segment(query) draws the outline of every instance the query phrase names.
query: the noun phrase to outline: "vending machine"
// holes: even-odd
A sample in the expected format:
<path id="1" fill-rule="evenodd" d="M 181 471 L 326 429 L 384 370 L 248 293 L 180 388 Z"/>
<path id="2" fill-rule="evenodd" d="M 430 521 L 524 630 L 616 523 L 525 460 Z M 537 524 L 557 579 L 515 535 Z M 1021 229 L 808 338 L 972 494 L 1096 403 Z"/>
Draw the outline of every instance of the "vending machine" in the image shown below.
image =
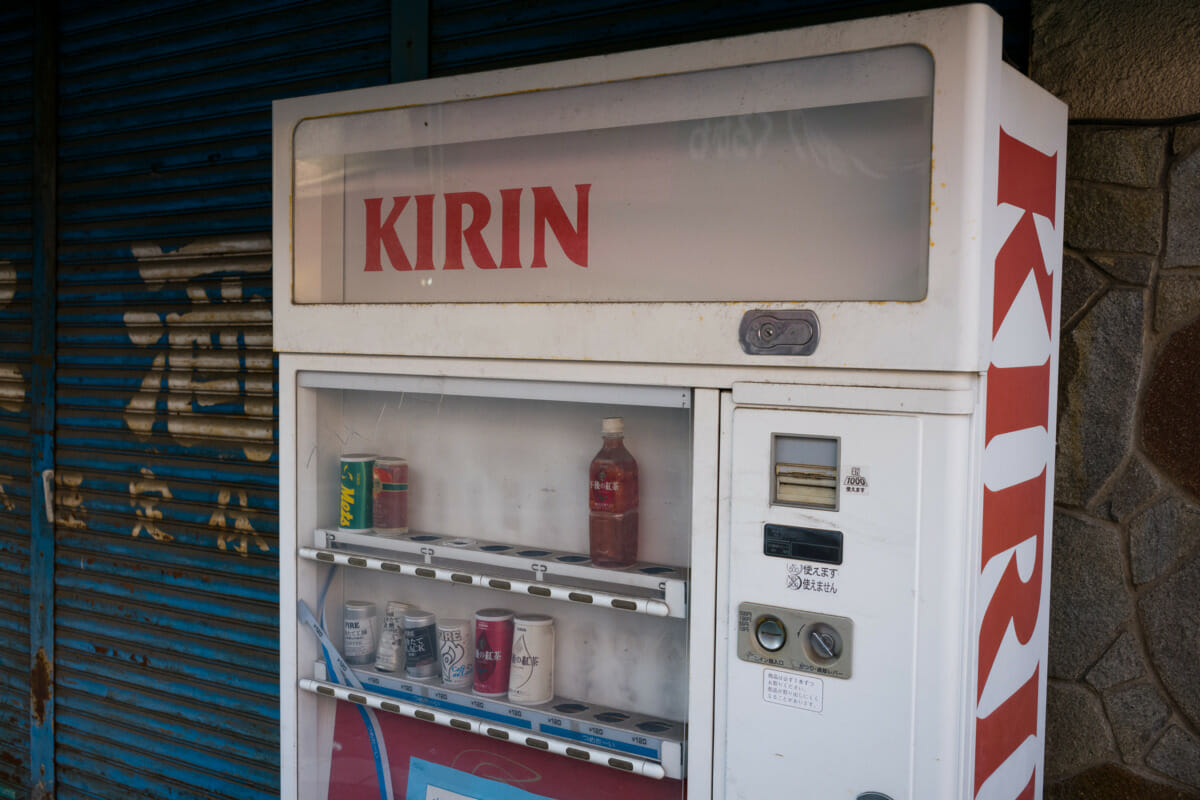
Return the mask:
<path id="1" fill-rule="evenodd" d="M 1066 108 L 1002 61 L 1000 17 L 974 5 L 280 101 L 274 107 L 274 342 L 280 354 L 281 756 L 283 797 L 517 800 L 820 798 L 824 800 L 1004 799 L 1041 797 Z"/>

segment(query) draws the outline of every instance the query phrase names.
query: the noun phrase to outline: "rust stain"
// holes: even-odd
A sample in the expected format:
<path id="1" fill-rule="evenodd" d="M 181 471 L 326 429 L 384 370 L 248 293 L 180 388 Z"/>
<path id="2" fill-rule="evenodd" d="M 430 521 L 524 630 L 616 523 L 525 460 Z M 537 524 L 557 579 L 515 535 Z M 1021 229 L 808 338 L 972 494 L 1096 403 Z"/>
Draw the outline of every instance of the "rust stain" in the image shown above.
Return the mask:
<path id="1" fill-rule="evenodd" d="M 35 658 L 35 663 L 31 671 L 31 710 L 36 725 L 40 726 L 44 723 L 46 706 L 51 701 L 51 688 L 52 684 L 51 671 L 51 666 L 46 657 L 44 648 L 39 648 Z"/>

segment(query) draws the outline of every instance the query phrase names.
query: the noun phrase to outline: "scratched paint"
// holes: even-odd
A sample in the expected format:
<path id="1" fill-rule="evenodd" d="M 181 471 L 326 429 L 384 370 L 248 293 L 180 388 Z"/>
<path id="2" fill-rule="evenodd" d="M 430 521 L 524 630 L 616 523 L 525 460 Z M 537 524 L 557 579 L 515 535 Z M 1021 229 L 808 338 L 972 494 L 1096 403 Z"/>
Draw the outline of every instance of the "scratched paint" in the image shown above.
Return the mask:
<path id="1" fill-rule="evenodd" d="M 153 472 L 148 468 L 141 468 L 141 472 L 145 479 L 130 481 L 129 492 L 132 497 L 130 504 L 134 507 L 137 518 L 132 530 L 132 537 L 137 538 L 143 531 L 156 541 L 165 542 L 172 541 L 174 537 L 159 528 L 156 521 L 163 519 L 163 512 L 157 507 L 163 498 L 168 500 L 172 498 L 171 490 L 164 481 L 155 480 Z M 153 497 L 156 493 L 158 498 Z"/>
<path id="2" fill-rule="evenodd" d="M 234 533 L 222 533 L 218 539 L 218 548 L 222 550 L 232 550 L 243 557 L 247 556 L 251 541 L 261 553 L 270 553 L 270 547 L 264 539 L 255 532 L 247 513 L 248 501 L 247 493 L 240 489 L 221 488 L 218 495 L 218 509 L 213 513 L 209 524 L 223 529 L 227 528 L 227 521 L 232 518 Z M 230 501 L 236 496 L 238 506 L 231 508 Z"/>
<path id="3" fill-rule="evenodd" d="M 141 278 L 153 292 L 182 282 L 189 304 L 187 311 L 127 311 L 123 317 L 129 341 L 140 347 L 167 347 L 157 353 L 138 390 L 125 406 L 124 423 L 137 435 L 148 439 L 155 424 L 160 400 L 165 400 L 167 430 L 174 442 L 190 448 L 212 437 L 241 441 L 246 459 L 262 463 L 271 459 L 275 448 L 274 398 L 269 394 L 252 395 L 245 392 L 252 373 L 271 372 L 270 334 L 271 310 L 266 298 L 246 295 L 242 276 L 228 276 L 231 266 L 225 259 L 212 258 L 213 243 L 200 242 L 168 252 L 149 244 L 135 247 Z M 238 260 L 238 271 L 269 270 L 269 259 Z"/>

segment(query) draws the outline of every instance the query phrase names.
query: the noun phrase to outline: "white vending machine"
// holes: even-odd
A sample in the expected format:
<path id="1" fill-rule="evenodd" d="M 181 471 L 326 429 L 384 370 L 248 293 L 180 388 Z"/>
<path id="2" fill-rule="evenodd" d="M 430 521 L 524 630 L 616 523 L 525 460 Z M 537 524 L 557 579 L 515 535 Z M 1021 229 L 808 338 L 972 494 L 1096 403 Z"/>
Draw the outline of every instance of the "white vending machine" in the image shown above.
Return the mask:
<path id="1" fill-rule="evenodd" d="M 1002 62 L 1000 17 L 975 5 L 281 101 L 274 108 L 274 341 L 279 354 L 281 435 L 281 753 L 283 797 L 508 800 L 1012 799 L 1041 797 L 1066 123 L 1066 107 Z"/>

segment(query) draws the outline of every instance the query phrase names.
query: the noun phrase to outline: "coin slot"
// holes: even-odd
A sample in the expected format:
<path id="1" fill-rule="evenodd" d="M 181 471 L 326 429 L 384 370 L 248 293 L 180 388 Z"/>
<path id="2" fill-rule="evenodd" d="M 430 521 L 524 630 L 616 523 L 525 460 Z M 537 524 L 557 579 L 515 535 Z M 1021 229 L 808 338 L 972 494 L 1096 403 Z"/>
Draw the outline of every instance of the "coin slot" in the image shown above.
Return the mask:
<path id="1" fill-rule="evenodd" d="M 755 626 L 755 638 L 759 646 L 770 652 L 775 652 L 783 648 L 787 640 L 786 628 L 778 618 L 771 616 L 764 616 L 758 620 Z"/>

